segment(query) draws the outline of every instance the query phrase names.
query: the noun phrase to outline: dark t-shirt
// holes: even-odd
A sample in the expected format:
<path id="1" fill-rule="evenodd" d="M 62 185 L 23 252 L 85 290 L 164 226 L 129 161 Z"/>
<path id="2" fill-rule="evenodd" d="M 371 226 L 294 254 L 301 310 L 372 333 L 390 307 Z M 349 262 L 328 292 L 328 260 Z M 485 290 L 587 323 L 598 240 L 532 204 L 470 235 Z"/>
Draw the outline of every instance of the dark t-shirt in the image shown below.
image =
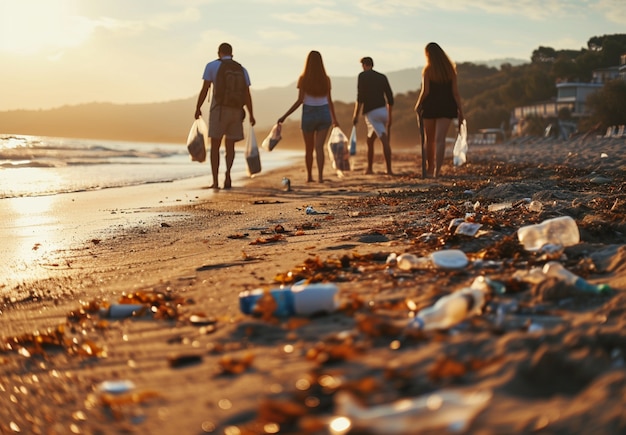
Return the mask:
<path id="1" fill-rule="evenodd" d="M 393 94 L 387 78 L 384 74 L 378 72 L 373 70 L 368 70 L 360 73 L 358 77 L 357 93 L 357 101 L 363 104 L 363 114 L 367 113 L 372 110 L 382 107 L 385 107 L 388 103 L 391 107 L 394 103 Z"/>
<path id="2" fill-rule="evenodd" d="M 430 81 L 429 93 L 424 99 L 422 106 L 423 110 L 423 118 L 456 118 L 458 115 L 458 110 L 452 89 L 452 82 L 436 82 Z"/>

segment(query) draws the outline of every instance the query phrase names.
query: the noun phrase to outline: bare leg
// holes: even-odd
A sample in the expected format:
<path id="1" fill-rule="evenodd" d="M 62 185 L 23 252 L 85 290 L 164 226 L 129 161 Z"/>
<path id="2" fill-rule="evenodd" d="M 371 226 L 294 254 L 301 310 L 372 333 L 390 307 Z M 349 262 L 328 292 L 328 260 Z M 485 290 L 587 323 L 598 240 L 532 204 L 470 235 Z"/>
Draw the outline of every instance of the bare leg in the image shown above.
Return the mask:
<path id="1" fill-rule="evenodd" d="M 219 152 L 221 144 L 222 138 L 211 138 L 211 145 L 210 156 L 212 172 L 213 183 L 210 187 L 214 189 L 219 189 L 218 178 L 220 162 L 220 157 Z"/>
<path id="2" fill-rule="evenodd" d="M 436 169 L 435 176 L 439 176 L 441 173 L 441 169 L 443 162 L 445 154 L 446 142 L 446 135 L 450 125 L 452 119 L 446 118 L 438 118 L 436 121 Z"/>
<path id="3" fill-rule="evenodd" d="M 391 163 L 391 149 L 389 141 L 389 136 L 385 133 L 380 137 L 383 147 L 383 152 L 386 164 L 387 172 L 388 175 L 393 175 L 393 173 Z"/>
<path id="4" fill-rule="evenodd" d="M 376 133 L 371 134 L 373 135 L 367 137 L 367 168 L 365 172 L 365 174 L 373 174 L 373 166 L 374 148 L 374 144 L 375 140 L 377 137 Z"/>
<path id="5" fill-rule="evenodd" d="M 426 166 L 427 176 L 432 177 L 434 176 L 435 168 L 435 141 L 436 123 L 436 119 L 423 119 L 425 138 Z"/>
<path id="6" fill-rule="evenodd" d="M 231 179 L 231 169 L 233 165 L 235 154 L 235 142 L 230 139 L 225 139 L 225 151 L 226 169 L 224 187 L 226 189 L 230 189 L 232 184 Z"/>
<path id="7" fill-rule="evenodd" d="M 313 182 L 312 174 L 313 156 L 315 136 L 315 132 L 306 132 L 302 132 L 305 144 L 305 162 L 307 174 L 307 182 Z"/>
<path id="8" fill-rule="evenodd" d="M 319 130 L 315 132 L 315 147 L 316 159 L 318 171 L 318 182 L 323 183 L 323 172 L 325 160 L 324 148 L 324 144 L 326 140 L 327 134 L 329 129 L 325 129 L 323 130 Z"/>

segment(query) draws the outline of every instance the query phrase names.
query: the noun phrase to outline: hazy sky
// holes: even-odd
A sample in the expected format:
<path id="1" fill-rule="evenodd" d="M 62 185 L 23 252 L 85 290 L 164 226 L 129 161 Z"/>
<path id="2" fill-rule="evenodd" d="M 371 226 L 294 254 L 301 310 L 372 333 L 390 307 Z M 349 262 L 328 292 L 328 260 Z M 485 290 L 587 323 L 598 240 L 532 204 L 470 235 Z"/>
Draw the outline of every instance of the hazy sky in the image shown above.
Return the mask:
<path id="1" fill-rule="evenodd" d="M 0 110 L 48 108 L 93 101 L 123 103 L 153 102 L 192 97 L 199 92 L 204 65 L 215 57 L 219 43 L 226 41 L 233 45 L 235 58 L 248 67 L 254 89 L 291 84 L 302 71 L 306 54 L 312 49 L 321 51 L 328 74 L 335 76 L 353 76 L 360 72 L 359 57 L 372 55 L 377 71 L 389 72 L 423 65 L 423 47 L 430 41 L 437 41 L 455 62 L 511 57 L 529 60 L 533 50 L 542 45 L 559 49 L 579 49 L 585 47 L 589 37 L 626 32 L 626 0 L 429 0 L 86 0 L 0 0 Z"/>

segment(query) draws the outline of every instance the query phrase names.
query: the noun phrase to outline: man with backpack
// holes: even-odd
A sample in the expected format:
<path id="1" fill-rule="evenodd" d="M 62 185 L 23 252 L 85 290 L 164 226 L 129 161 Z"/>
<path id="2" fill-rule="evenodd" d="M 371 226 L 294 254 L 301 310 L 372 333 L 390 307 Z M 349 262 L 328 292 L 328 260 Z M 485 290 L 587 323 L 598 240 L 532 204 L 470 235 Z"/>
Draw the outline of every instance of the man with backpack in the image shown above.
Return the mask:
<path id="1" fill-rule="evenodd" d="M 234 148 L 236 142 L 244 139 L 243 122 L 245 116 L 244 105 L 247 109 L 251 125 L 255 125 L 250 90 L 250 80 L 247 70 L 232 58 L 232 46 L 227 43 L 221 43 L 218 49 L 218 59 L 210 62 L 206 65 L 203 75 L 203 84 L 198 97 L 195 115 L 195 120 L 202 116 L 201 107 L 207 96 L 212 83 L 214 84 L 209 117 L 209 130 L 208 134 L 211 139 L 211 145 L 210 156 L 213 180 L 212 189 L 219 189 L 218 178 L 220 162 L 219 151 L 222 140 L 224 138 L 226 166 L 224 189 L 231 189 L 231 177 L 230 172 L 233 164 L 235 152 Z"/>

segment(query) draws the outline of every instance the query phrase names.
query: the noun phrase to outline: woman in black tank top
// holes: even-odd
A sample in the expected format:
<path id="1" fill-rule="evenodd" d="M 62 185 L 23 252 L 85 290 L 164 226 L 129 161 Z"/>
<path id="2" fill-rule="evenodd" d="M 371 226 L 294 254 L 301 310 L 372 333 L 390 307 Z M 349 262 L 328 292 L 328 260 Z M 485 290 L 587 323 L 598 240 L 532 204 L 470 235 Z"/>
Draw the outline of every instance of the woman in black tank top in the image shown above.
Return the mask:
<path id="1" fill-rule="evenodd" d="M 421 91 L 416 104 L 415 109 L 422 121 L 425 135 L 425 155 L 422 159 L 426 158 L 426 175 L 430 177 L 439 177 L 445 153 L 446 135 L 453 118 L 457 118 L 460 126 L 463 121 L 463 114 L 460 95 L 458 91 L 456 67 L 437 43 L 431 42 L 425 48 L 426 65 L 423 70 Z"/>

